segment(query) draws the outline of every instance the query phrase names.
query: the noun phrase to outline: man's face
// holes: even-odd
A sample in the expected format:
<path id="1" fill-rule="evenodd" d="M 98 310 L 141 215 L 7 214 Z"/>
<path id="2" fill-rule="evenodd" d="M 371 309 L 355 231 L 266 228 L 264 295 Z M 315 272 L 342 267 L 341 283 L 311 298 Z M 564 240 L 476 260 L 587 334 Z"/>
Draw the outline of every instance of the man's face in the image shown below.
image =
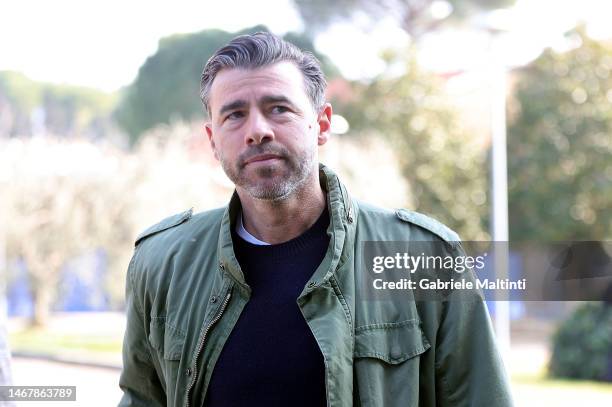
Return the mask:
<path id="1" fill-rule="evenodd" d="M 305 90 L 303 75 L 292 62 L 280 62 L 269 66 L 251 70 L 245 69 L 223 69 L 216 75 L 211 88 L 209 102 L 211 121 L 205 127 L 213 150 L 228 177 L 232 180 L 238 189 L 242 189 L 255 199 L 280 200 L 288 197 L 305 183 L 317 168 L 318 164 L 317 146 L 325 143 L 329 136 L 331 109 L 328 103 L 320 113 L 314 111 Z"/>

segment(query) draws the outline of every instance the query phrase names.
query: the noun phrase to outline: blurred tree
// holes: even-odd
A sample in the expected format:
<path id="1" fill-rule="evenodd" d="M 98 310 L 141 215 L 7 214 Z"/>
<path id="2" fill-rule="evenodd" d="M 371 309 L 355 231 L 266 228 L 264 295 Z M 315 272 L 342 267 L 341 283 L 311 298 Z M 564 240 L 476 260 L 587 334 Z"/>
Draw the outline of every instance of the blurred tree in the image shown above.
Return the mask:
<path id="1" fill-rule="evenodd" d="M 0 140 L 0 229 L 5 235 L 8 264 L 25 264 L 29 286 L 34 303 L 33 325 L 43 325 L 47 322 L 50 310 L 62 294 L 61 280 L 65 264 L 81 255 L 101 248 L 106 255 L 106 289 L 112 309 L 120 309 L 124 301 L 125 275 L 137 233 L 170 214 L 182 211 L 198 204 L 207 209 L 224 203 L 231 194 L 231 189 L 220 182 L 218 174 L 213 168 L 213 158 L 209 149 L 201 151 L 194 139 L 200 139 L 194 127 L 176 124 L 171 128 L 161 126 L 145 134 L 136 151 L 124 152 L 104 142 L 96 143 L 59 139 L 54 137 Z M 96 270 L 78 270 L 83 275 L 90 275 Z"/>
<path id="2" fill-rule="evenodd" d="M 517 112 L 511 121 L 508 136 L 509 196 L 510 234 L 511 240 L 611 240 L 612 233 L 612 44 L 594 41 L 586 36 L 583 27 L 568 34 L 579 46 L 565 53 L 558 53 L 548 50 L 519 74 L 516 95 Z"/>
<path id="3" fill-rule="evenodd" d="M 50 308 L 53 301 L 61 269 L 65 262 L 85 248 L 85 243 L 83 230 L 86 212 L 80 203 L 78 193 L 71 182 L 62 177 L 54 177 L 37 182 L 22 179 L 20 185 L 14 184 L 4 187 L 5 199 L 9 200 L 7 210 L 12 216 L 6 219 L 8 223 L 7 250 L 10 258 L 20 258 L 27 264 L 28 278 L 34 304 L 33 325 L 42 325 L 46 323 Z"/>
<path id="4" fill-rule="evenodd" d="M 309 31 L 319 31 L 339 20 L 348 20 L 358 17 L 369 22 L 368 26 L 385 18 L 393 18 L 399 26 L 415 40 L 424 34 L 438 28 L 441 24 L 451 21 L 458 21 L 480 10 L 489 10 L 509 6 L 514 3 L 514 0 L 382 0 L 375 1 L 365 0 L 341 0 L 332 2 L 323 0 L 294 0 L 299 12 L 306 23 Z"/>
<path id="5" fill-rule="evenodd" d="M 259 25 L 234 33 L 218 30 L 206 30 L 198 33 L 175 35 L 161 39 L 156 53 L 147 59 L 140 69 L 137 78 L 128 88 L 124 89 L 124 94 L 116 113 L 119 124 L 129 133 L 132 144 L 139 138 L 142 132 L 160 123 L 169 123 L 174 119 L 190 120 L 203 117 L 204 113 L 199 96 L 199 86 L 202 70 L 206 62 L 215 51 L 236 36 L 259 31 L 269 31 L 265 26 Z M 332 76 L 336 74 L 336 70 L 325 57 L 315 52 L 312 42 L 306 37 L 289 32 L 284 38 L 313 53 L 321 60 L 325 73 Z"/>
<path id="6" fill-rule="evenodd" d="M 84 87 L 52 84 L 34 81 L 17 72 L 3 71 L 0 74 L 0 137 L 15 136 L 24 136 L 42 133 L 52 134 L 62 137 L 74 136 L 78 134 L 90 138 L 99 138 L 112 127 L 111 118 L 111 113 L 116 103 L 116 95 L 106 93 L 93 89 Z"/>
<path id="7" fill-rule="evenodd" d="M 487 208 L 486 150 L 482 144 L 481 138 L 464 128 L 460 119 L 448 102 L 448 98 L 444 93 L 441 78 L 420 71 L 410 51 L 405 72 L 401 77 L 383 74 L 373 80 L 370 84 L 353 86 L 355 94 L 350 102 L 337 104 L 337 112 L 345 116 L 351 125 L 351 134 L 358 137 L 378 136 L 387 138 L 394 146 L 401 171 L 412 190 L 405 204 L 413 209 L 427 213 L 453 228 L 466 240 L 483 240 L 487 238 Z"/>
<path id="8" fill-rule="evenodd" d="M 565 320 L 558 326 L 552 338 L 552 352 L 548 367 L 548 374 L 553 377 L 578 379 L 583 380 L 611 381 L 610 373 L 612 352 L 612 305 L 599 302 L 588 302 L 581 305 Z"/>
<path id="9" fill-rule="evenodd" d="M 103 247 L 108 254 L 110 266 L 125 268 L 131 249 L 131 242 L 135 234 L 134 217 L 129 214 L 129 210 L 137 210 L 131 204 L 129 193 L 136 183 L 134 171 L 126 171 L 112 154 L 105 154 L 88 143 L 64 143 L 50 137 L 44 139 L 18 140 L 3 145 L 0 156 L 2 160 L 2 176 L 0 183 L 3 192 L 0 203 L 3 214 L 1 227 L 6 232 L 7 258 L 12 260 L 21 259 L 26 266 L 29 285 L 34 304 L 32 325 L 44 325 L 58 293 L 61 271 L 67 262 L 85 251 Z M 121 176 L 114 172 L 115 166 L 122 171 Z"/>

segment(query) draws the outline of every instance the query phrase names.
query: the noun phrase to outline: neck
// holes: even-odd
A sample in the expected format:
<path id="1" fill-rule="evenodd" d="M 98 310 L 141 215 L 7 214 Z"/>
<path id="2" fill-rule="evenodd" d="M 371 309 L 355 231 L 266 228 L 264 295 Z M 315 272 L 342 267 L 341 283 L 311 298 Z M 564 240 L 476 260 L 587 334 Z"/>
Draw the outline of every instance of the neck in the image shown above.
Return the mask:
<path id="1" fill-rule="evenodd" d="M 310 180 L 288 197 L 280 201 L 263 200 L 254 198 L 241 188 L 236 189 L 242 206 L 243 222 L 245 229 L 258 239 L 271 244 L 277 244 L 285 242 L 299 236 L 313 225 L 324 210 L 326 202 L 325 194 L 320 185 L 318 171 L 313 171 L 313 175 Z"/>

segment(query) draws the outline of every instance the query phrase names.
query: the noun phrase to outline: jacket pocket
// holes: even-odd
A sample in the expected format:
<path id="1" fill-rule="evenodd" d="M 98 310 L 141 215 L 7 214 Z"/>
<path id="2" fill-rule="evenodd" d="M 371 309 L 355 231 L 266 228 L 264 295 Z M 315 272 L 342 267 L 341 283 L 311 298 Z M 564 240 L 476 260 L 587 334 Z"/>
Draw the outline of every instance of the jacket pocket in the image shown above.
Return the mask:
<path id="1" fill-rule="evenodd" d="M 184 335 L 176 329 L 166 323 L 166 317 L 152 317 L 150 325 L 149 341 L 153 349 L 154 349 L 160 353 L 165 360 L 180 360 L 182 353 L 184 342 Z"/>
<path id="2" fill-rule="evenodd" d="M 181 368 L 181 361 L 185 340 L 185 335 L 168 324 L 165 317 L 152 317 L 150 324 L 150 329 L 148 339 L 153 352 L 152 356 L 156 365 L 160 382 L 164 388 L 169 405 L 175 405 L 169 401 L 175 399 L 185 386 L 180 379 L 185 376 L 178 373 Z"/>
<path id="3" fill-rule="evenodd" d="M 423 333 L 418 320 L 407 320 L 399 322 L 372 324 L 356 328 L 355 333 L 354 362 L 354 382 L 357 386 L 355 398 L 361 406 L 418 406 L 420 355 L 429 349 L 430 345 Z"/>

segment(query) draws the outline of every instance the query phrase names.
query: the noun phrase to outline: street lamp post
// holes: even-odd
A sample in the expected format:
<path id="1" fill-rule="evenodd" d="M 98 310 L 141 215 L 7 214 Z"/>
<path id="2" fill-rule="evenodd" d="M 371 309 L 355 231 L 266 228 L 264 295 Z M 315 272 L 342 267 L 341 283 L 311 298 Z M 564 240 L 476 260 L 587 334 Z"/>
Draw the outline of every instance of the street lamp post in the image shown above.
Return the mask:
<path id="1" fill-rule="evenodd" d="M 492 100 L 491 109 L 491 176 L 490 180 L 492 193 L 491 229 L 495 255 L 494 259 L 495 273 L 497 279 L 504 280 L 508 278 L 509 272 L 509 244 L 507 176 L 506 125 L 506 68 L 498 51 L 492 62 L 491 77 Z M 496 290 L 495 301 L 495 328 L 499 347 L 504 359 L 508 362 L 510 346 L 510 317 L 508 292 L 504 290 Z"/>
<path id="2" fill-rule="evenodd" d="M 495 278 L 501 280 L 507 279 L 509 275 L 509 243 L 507 157 L 506 136 L 506 89 L 507 65 L 505 59 L 505 55 L 500 45 L 499 35 L 508 31 L 509 16 L 502 9 L 496 12 L 480 16 L 472 21 L 475 27 L 486 32 L 489 38 L 488 64 L 489 68 L 491 118 L 491 172 L 490 176 L 491 198 L 491 231 L 494 253 L 494 264 Z M 498 347 L 507 366 L 509 361 L 510 343 L 510 310 L 509 295 L 506 290 L 495 290 L 495 316 L 494 323 Z"/>

